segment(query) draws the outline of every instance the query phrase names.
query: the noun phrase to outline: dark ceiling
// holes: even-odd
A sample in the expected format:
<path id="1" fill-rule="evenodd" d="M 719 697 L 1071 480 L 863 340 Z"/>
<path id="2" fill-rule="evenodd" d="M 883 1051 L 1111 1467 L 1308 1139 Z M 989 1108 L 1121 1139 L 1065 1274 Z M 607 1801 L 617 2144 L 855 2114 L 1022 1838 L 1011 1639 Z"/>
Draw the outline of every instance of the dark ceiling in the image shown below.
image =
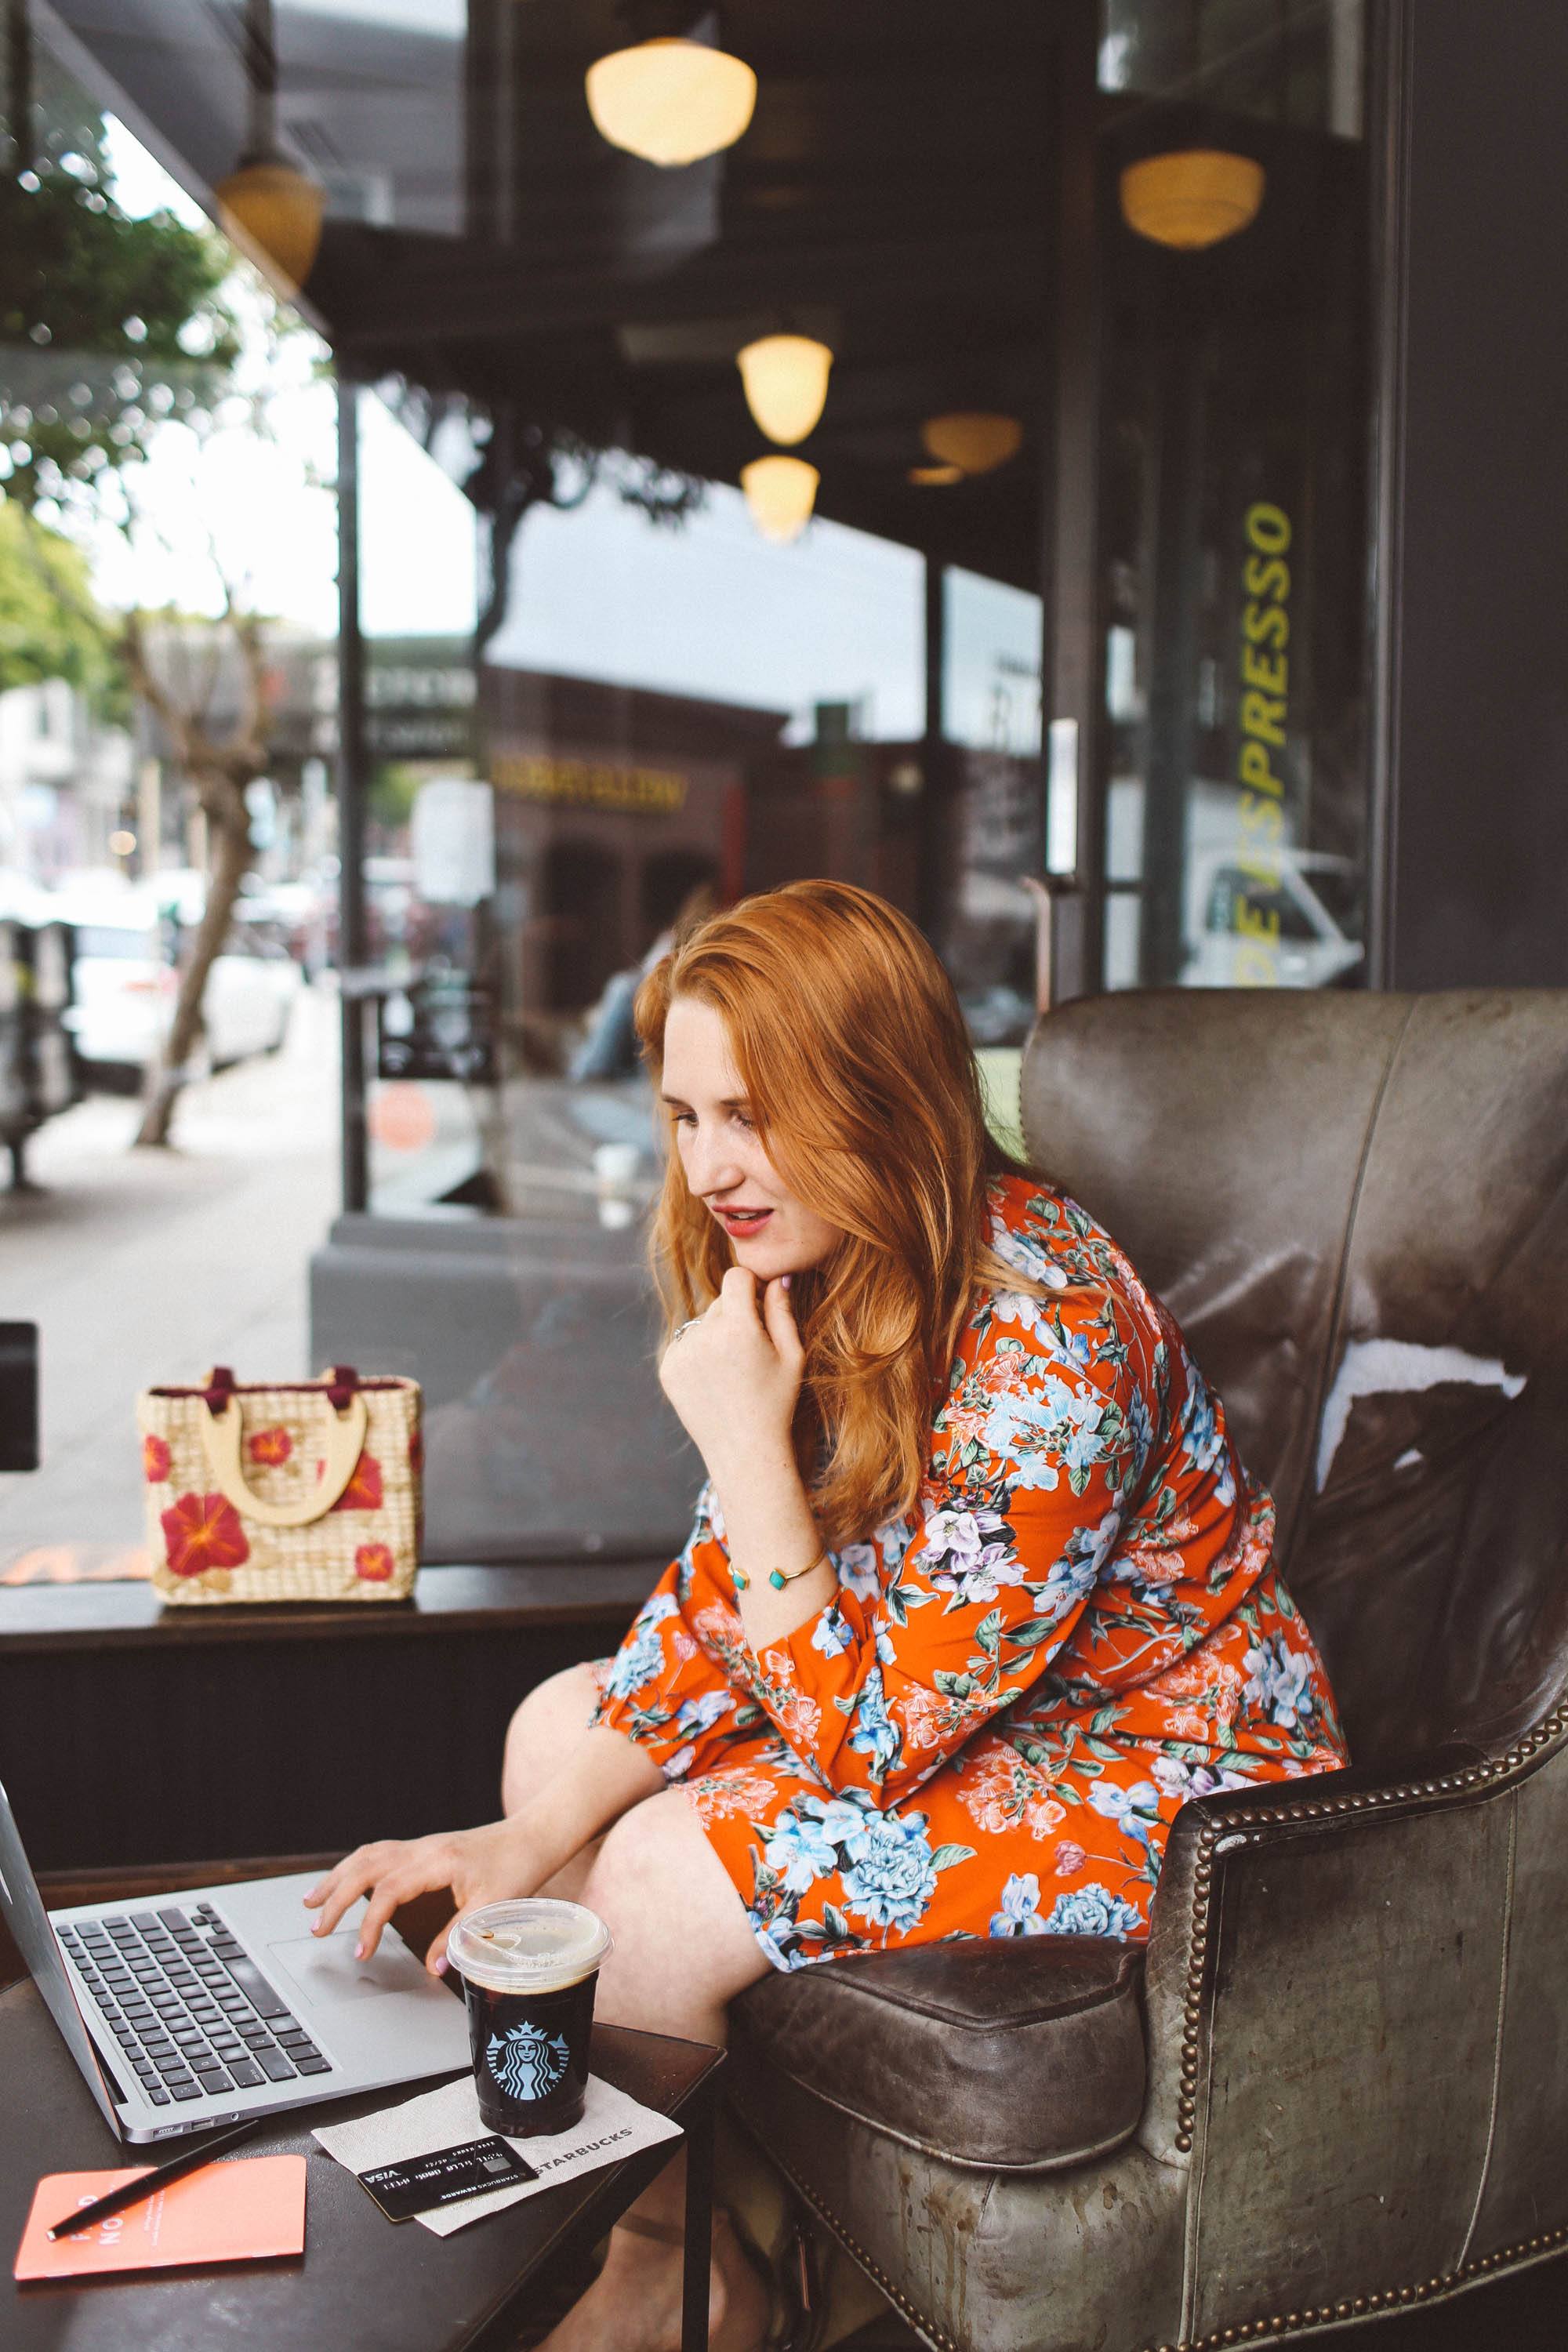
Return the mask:
<path id="1" fill-rule="evenodd" d="M 616 152 L 593 129 L 583 89 L 585 67 L 629 36 L 613 0 L 468 0 L 466 35 L 450 0 L 431 9 L 429 33 L 303 8 L 279 8 L 283 134 L 300 159 L 327 181 L 335 205 L 307 292 L 338 351 L 357 371 L 519 404 L 522 415 L 721 480 L 767 447 L 746 413 L 732 353 L 751 335 L 790 325 L 824 335 L 837 352 L 826 415 L 803 451 L 822 471 L 819 511 L 1030 586 L 1039 576 L 1039 433 L 1047 375 L 1054 7 L 1037 0 L 731 0 L 722 37 L 757 69 L 760 91 L 752 128 L 726 155 L 669 173 Z M 243 96 L 234 5 L 208 0 L 64 0 L 74 30 L 202 182 L 221 176 L 237 152 Z M 994 474 L 941 489 L 910 486 L 921 417 L 950 407 L 1003 408 L 1025 420 L 1025 453 Z"/>

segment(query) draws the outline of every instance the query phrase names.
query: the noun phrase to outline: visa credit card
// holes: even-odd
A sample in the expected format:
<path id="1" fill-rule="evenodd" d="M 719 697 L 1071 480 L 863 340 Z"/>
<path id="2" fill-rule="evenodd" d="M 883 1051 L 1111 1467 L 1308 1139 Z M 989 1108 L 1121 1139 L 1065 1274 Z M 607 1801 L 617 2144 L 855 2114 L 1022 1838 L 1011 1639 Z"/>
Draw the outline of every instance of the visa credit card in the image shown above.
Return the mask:
<path id="1" fill-rule="evenodd" d="M 510 2185 L 537 2179 L 538 2174 L 502 2137 L 488 2136 L 397 2163 L 377 2167 L 357 2175 L 362 2185 L 390 2219 L 396 2221 Z"/>

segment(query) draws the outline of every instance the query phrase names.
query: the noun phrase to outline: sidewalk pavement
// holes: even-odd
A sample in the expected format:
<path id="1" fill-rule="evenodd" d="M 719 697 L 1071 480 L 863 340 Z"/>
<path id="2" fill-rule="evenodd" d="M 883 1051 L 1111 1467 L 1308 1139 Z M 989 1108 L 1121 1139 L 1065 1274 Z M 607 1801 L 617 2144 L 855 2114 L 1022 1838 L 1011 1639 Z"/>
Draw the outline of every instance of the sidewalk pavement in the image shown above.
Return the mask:
<path id="1" fill-rule="evenodd" d="M 241 1379 L 308 1375 L 307 1263 L 338 1207 L 337 1001 L 331 993 L 310 990 L 298 1002 L 284 1051 L 246 1062 L 187 1090 L 176 1111 L 173 1150 L 132 1151 L 138 1106 L 132 1098 L 96 1095 L 41 1129 L 29 1148 L 29 1171 L 40 1193 L 0 1196 L 0 1316 L 40 1326 L 43 1466 L 37 1474 L 0 1475 L 0 1582 L 143 1575 L 142 1492 L 132 1409 L 142 1387 L 199 1378 L 216 1363 L 230 1363 Z"/>

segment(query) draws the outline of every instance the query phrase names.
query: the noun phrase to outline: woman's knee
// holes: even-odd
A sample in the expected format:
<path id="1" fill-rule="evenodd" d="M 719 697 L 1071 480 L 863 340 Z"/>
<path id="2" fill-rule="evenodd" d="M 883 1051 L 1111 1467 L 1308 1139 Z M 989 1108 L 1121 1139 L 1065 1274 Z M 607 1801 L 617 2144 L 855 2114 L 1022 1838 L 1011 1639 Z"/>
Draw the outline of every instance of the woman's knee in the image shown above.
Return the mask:
<path id="1" fill-rule="evenodd" d="M 613 1823 L 601 1843 L 595 1866 L 595 1879 L 601 1894 L 616 1898 L 617 1907 L 654 1895 L 663 1887 L 679 1887 L 705 1840 L 691 1805 L 677 1788 L 665 1788 L 638 1801 Z"/>
<path id="2" fill-rule="evenodd" d="M 552 1777 L 568 1759 L 573 1743 L 588 1730 L 600 1696 L 593 1667 L 584 1662 L 563 1669 L 535 1686 L 515 1709 L 506 1734 L 501 1780 L 502 1808 L 508 1814 L 517 1810 L 545 1778 Z"/>
<path id="3" fill-rule="evenodd" d="M 711 1976 L 736 1990 L 763 1966 L 740 1896 L 684 1794 L 673 1787 L 641 1801 L 616 1822 L 604 1838 L 581 1898 L 605 1917 L 617 1937 L 618 1976 L 641 1975 L 647 1967 L 668 1977 L 672 1952 L 680 1954 L 680 1967 L 705 1981 Z"/>

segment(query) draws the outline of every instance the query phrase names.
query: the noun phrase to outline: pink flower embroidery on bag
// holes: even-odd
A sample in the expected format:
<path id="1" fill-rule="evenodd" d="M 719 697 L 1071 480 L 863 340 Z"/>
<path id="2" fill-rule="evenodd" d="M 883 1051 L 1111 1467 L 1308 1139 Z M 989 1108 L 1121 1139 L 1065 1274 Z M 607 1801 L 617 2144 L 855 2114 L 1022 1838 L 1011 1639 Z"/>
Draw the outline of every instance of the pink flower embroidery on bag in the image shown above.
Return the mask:
<path id="1" fill-rule="evenodd" d="M 292 1440 L 285 1428 L 279 1425 L 255 1433 L 247 1441 L 247 1449 L 251 1460 L 258 1465 L 272 1466 L 281 1465 L 289 1459 L 293 1450 Z"/>
<path id="2" fill-rule="evenodd" d="M 384 1483 L 381 1465 L 375 1457 L 366 1452 L 362 1454 L 352 1475 L 341 1496 L 331 1508 L 336 1512 L 380 1510 L 384 1504 Z M 324 1473 L 324 1460 L 317 1465 L 318 1478 Z"/>
<path id="3" fill-rule="evenodd" d="M 360 1579 L 372 1581 L 385 1581 L 393 1577 L 395 1565 L 392 1549 L 385 1543 L 370 1543 L 357 1547 L 354 1556 L 355 1573 Z"/>
<path id="4" fill-rule="evenodd" d="M 170 1449 L 164 1439 L 153 1434 L 147 1434 L 142 1440 L 142 1464 L 145 1481 L 150 1484 L 162 1484 L 168 1478 L 171 1464 Z"/>
<path id="5" fill-rule="evenodd" d="M 178 1577 L 195 1577 L 215 1569 L 232 1569 L 249 1559 L 249 1548 L 237 1513 L 222 1495 L 186 1493 L 161 1515 L 169 1570 Z"/>

